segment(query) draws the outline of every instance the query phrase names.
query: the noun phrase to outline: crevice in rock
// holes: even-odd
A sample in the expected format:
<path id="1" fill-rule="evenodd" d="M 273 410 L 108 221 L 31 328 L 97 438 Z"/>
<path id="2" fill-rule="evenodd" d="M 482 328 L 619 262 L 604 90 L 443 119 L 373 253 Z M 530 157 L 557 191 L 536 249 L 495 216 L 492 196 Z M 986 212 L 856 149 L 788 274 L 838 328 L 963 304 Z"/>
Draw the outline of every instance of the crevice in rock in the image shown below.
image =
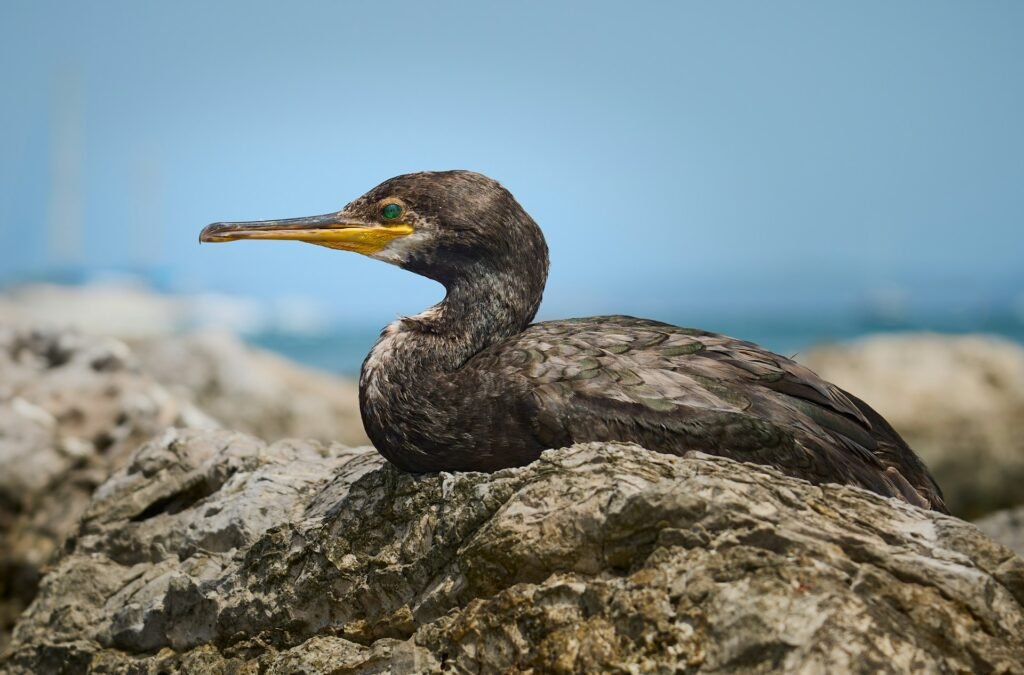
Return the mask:
<path id="1" fill-rule="evenodd" d="M 132 522 L 142 522 L 164 514 L 172 515 L 180 512 L 192 506 L 203 499 L 212 495 L 219 489 L 220 484 L 210 484 L 204 480 L 200 480 L 181 490 L 156 500 L 141 512 L 128 520 Z"/>

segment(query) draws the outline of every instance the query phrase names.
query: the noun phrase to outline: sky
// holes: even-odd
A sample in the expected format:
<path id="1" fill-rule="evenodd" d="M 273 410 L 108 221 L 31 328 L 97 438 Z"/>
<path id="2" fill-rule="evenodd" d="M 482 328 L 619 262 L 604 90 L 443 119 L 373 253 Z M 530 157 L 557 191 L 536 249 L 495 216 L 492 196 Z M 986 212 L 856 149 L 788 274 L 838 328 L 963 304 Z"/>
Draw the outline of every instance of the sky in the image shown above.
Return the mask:
<path id="1" fill-rule="evenodd" d="M 847 310 L 896 295 L 935 310 L 1024 302 L 1024 8 L 1021 2 L 432 2 L 63 2 L 4 0 L 0 10 L 0 281 L 39 275 L 66 261 L 94 269 L 155 266 L 179 289 L 314 299 L 341 320 L 381 323 L 437 301 L 444 292 L 431 282 L 360 256 L 292 242 L 197 246 L 198 231 L 210 221 L 288 217 L 333 211 L 393 174 L 462 167 L 486 173 L 506 185 L 545 230 L 553 265 L 542 317 L 620 312 L 670 318 L 711 308 L 739 312 Z M 66 226 L 49 244 L 54 221 Z"/>

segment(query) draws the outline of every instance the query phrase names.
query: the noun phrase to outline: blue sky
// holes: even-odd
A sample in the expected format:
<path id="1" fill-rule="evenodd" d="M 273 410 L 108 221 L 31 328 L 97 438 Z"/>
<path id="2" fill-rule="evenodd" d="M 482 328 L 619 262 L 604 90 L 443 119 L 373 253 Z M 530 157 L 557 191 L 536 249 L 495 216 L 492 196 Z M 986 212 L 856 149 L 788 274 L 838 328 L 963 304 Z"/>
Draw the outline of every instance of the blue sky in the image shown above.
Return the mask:
<path id="1" fill-rule="evenodd" d="M 552 251 L 552 271 L 542 316 L 621 312 L 671 317 L 712 307 L 739 312 L 853 307 L 898 288 L 915 301 L 938 309 L 1008 302 L 1024 289 L 1024 2 L 665 2 L 661 3 L 269 2 L 50 2 L 7 0 L 0 5 L 0 279 L 38 272 L 47 266 L 45 232 L 53 199 L 55 136 L 70 128 L 81 150 L 77 165 L 85 264 L 96 268 L 156 260 L 182 288 L 314 297 L 343 319 L 383 322 L 436 301 L 442 293 L 432 282 L 357 256 L 290 242 L 198 247 L 196 233 L 209 221 L 283 217 L 333 211 L 390 175 L 425 169 L 470 168 L 502 180 L 545 229 Z"/>

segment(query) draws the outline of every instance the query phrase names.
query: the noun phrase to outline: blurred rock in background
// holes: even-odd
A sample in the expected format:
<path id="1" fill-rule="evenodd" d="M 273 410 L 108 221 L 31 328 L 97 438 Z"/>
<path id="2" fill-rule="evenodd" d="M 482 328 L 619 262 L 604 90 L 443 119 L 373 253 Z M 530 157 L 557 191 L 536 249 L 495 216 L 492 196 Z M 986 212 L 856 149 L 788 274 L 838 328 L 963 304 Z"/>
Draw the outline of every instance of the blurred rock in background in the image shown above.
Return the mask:
<path id="1" fill-rule="evenodd" d="M 359 414 L 358 387 L 355 382 L 303 367 L 269 352 L 247 346 L 236 337 L 226 332 L 204 332 L 181 336 L 168 336 L 134 342 L 133 347 L 144 369 L 177 395 L 192 402 L 230 429 L 246 432 L 268 441 L 291 437 L 356 445 L 368 444 Z"/>
<path id="2" fill-rule="evenodd" d="M 0 326 L 0 646 L 4 643 L 17 616 L 35 594 L 41 572 L 63 540 L 72 531 L 98 485 L 105 481 L 111 472 L 123 465 L 142 442 L 169 426 L 209 428 L 217 424 L 186 401 L 176 397 L 142 370 L 126 345 L 116 340 L 81 336 L 72 332 L 19 329 Z"/>
<path id="3" fill-rule="evenodd" d="M 181 330 L 188 320 L 186 304 L 177 296 L 159 294 L 141 284 L 126 282 L 120 283 L 95 283 L 78 286 L 41 283 L 18 286 L 5 290 L 0 297 L 0 322 L 7 325 L 47 326 L 54 328 L 72 328 L 85 334 L 126 339 L 167 335 Z"/>
<path id="4" fill-rule="evenodd" d="M 246 345 L 237 335 L 263 331 L 301 331 L 314 329 L 307 311 L 287 310 L 253 301 L 211 294 L 167 295 L 128 280 L 85 285 L 29 284 L 0 294 L 0 325 L 18 326 L 26 330 L 42 327 L 52 331 L 69 330 L 92 336 L 123 339 L 132 349 L 144 370 L 182 399 L 190 401 L 231 429 L 247 432 L 269 441 L 289 436 L 359 445 L 367 442 L 358 411 L 358 390 L 354 381 L 304 367 L 273 353 Z"/>
<path id="5" fill-rule="evenodd" d="M 1024 557 L 1024 505 L 1004 510 L 990 514 L 976 521 L 976 525 L 984 532 L 995 540 L 1007 546 L 1016 552 L 1019 556 Z"/>
<path id="6" fill-rule="evenodd" d="M 874 336 L 843 345 L 819 347 L 797 357 L 823 377 L 868 402 L 893 425 L 930 468 L 945 493 L 947 504 L 955 515 L 970 519 L 996 510 L 1024 503 L 1024 348 L 1013 342 L 993 336 L 973 335 L 960 336 L 912 333 Z"/>
<path id="7" fill-rule="evenodd" d="M 126 276 L 80 284 L 28 283 L 6 288 L 0 295 L 0 323 L 70 328 L 87 334 L 131 340 L 160 337 L 200 330 L 219 330 L 239 334 L 252 334 L 271 331 L 300 334 L 316 333 L 326 330 L 326 310 L 308 299 L 288 297 L 265 300 L 213 292 L 191 293 L 166 293 L 156 290 L 144 279 Z"/>

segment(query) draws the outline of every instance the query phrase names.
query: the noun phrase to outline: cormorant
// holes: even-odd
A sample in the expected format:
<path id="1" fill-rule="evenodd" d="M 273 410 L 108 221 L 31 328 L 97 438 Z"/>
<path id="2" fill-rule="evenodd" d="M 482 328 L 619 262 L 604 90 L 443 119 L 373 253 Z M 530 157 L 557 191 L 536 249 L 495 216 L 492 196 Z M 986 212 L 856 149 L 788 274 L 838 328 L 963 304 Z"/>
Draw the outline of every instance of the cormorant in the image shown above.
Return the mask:
<path id="1" fill-rule="evenodd" d="M 211 224 L 199 235 L 202 243 L 248 239 L 297 240 L 368 255 L 440 282 L 447 292 L 443 301 L 419 314 L 399 319 L 386 327 L 362 365 L 359 405 L 367 434 L 382 455 L 402 469 L 413 472 L 469 470 L 488 471 L 530 463 L 544 450 L 589 441 L 633 441 L 649 449 L 677 455 L 692 450 L 768 465 L 812 482 L 852 484 L 923 507 L 946 511 L 940 489 L 917 456 L 883 418 L 860 399 L 823 380 L 803 366 L 744 340 L 627 316 L 606 316 L 531 323 L 540 303 L 548 271 L 548 249 L 540 228 L 504 186 L 484 175 L 467 171 L 409 173 L 387 180 L 333 214 L 284 220 Z"/>

